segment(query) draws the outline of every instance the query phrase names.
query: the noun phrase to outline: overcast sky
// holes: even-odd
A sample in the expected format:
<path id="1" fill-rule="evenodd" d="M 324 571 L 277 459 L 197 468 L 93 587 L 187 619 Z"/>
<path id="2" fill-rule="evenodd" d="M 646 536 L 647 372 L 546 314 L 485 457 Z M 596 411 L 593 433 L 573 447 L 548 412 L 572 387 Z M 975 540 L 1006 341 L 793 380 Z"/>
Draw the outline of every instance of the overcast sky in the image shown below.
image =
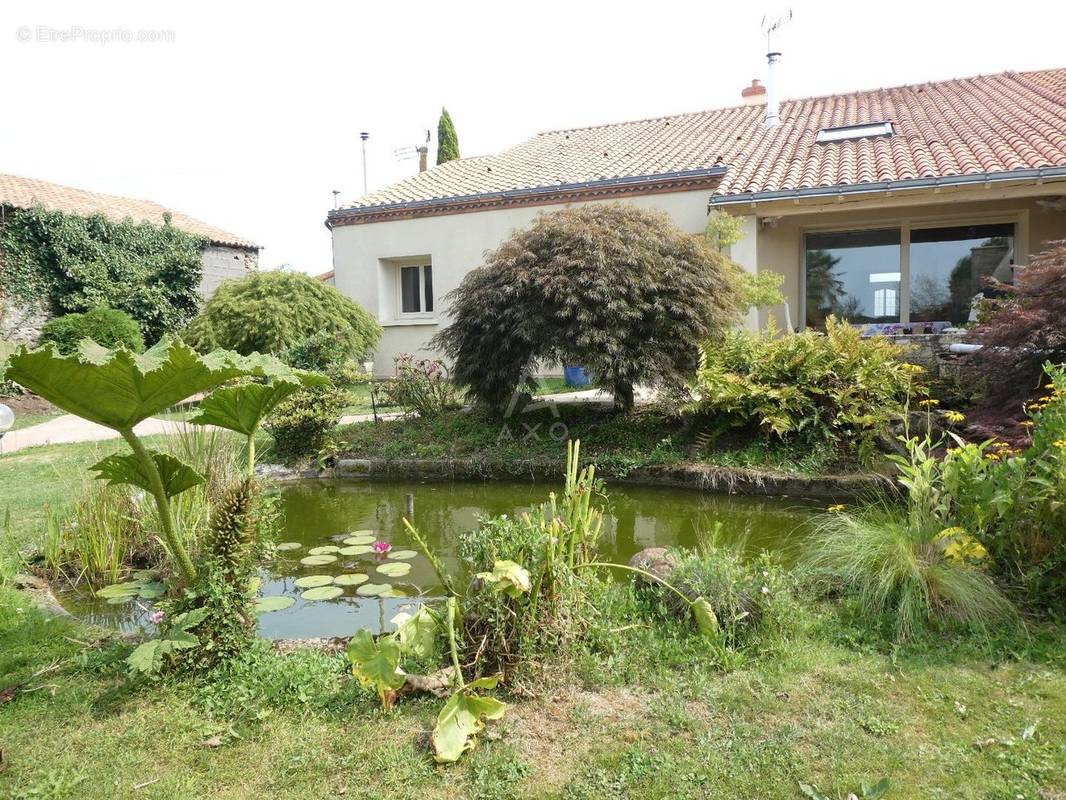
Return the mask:
<path id="1" fill-rule="evenodd" d="M 337 188 L 350 200 L 363 192 L 359 131 L 370 131 L 368 180 L 372 190 L 416 172 L 417 160 L 398 161 L 393 151 L 418 144 L 445 104 L 454 118 L 463 155 L 480 155 L 502 149 L 540 131 L 735 105 L 742 87 L 764 74 L 765 37 L 759 32 L 762 15 L 789 7 L 778 2 L 627 2 L 541 1 L 452 2 L 238 3 L 61 2 L 6 0 L 0 7 L 0 74 L 4 75 L 0 135 L 0 171 L 84 188 L 153 200 L 254 240 L 262 245 L 261 265 L 321 272 L 331 268 L 331 243 L 323 222 Z M 867 2 L 797 2 L 779 40 L 783 99 L 1002 71 L 1066 66 L 1066 2 L 1016 0 L 989 13 L 990 4 L 898 0 L 890 4 Z M 136 38 L 142 30 L 173 41 L 99 41 L 113 28 Z"/>

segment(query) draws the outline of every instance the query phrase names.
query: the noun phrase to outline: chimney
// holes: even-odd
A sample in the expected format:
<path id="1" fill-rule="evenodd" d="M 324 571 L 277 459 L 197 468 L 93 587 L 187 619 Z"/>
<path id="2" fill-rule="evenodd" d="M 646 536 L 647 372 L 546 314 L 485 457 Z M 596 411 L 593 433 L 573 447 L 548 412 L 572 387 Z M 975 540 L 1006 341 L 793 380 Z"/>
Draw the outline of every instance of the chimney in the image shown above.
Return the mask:
<path id="1" fill-rule="evenodd" d="M 757 79 L 753 79 L 750 86 L 744 88 L 741 93 L 742 100 L 744 105 L 758 105 L 766 103 L 766 87 Z"/>
<path id="2" fill-rule="evenodd" d="M 419 172 L 425 172 L 428 167 L 428 145 L 417 148 L 419 156 Z"/>
<path id="3" fill-rule="evenodd" d="M 766 110 L 765 127 L 770 128 L 777 127 L 780 123 L 779 108 L 778 104 L 776 78 L 775 73 L 775 66 L 779 61 L 781 54 L 780 52 L 770 52 L 767 54 L 768 64 L 768 68 L 766 96 L 767 109 Z"/>

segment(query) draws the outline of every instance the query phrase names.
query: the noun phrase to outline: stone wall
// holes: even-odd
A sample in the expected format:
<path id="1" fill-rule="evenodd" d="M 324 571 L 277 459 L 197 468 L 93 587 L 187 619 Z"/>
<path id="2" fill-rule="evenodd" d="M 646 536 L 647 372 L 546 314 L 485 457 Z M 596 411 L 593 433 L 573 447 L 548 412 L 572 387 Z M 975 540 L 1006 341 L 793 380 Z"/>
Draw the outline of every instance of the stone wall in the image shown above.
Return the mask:
<path id="1" fill-rule="evenodd" d="M 205 299 L 211 296 L 222 281 L 233 278 L 241 278 L 258 268 L 258 250 L 216 245 L 208 245 L 202 252 L 203 273 L 200 290 Z M 43 326 L 52 316 L 42 303 L 35 306 L 6 306 L 0 300 L 0 337 L 18 343 L 35 344 L 40 335 Z"/>
<path id="2" fill-rule="evenodd" d="M 906 349 L 904 360 L 921 366 L 926 369 L 929 378 L 936 379 L 940 377 L 945 364 L 956 361 L 957 357 L 951 354 L 949 348 L 951 344 L 965 342 L 967 336 L 966 332 L 956 333 L 887 335 L 884 338 Z"/>
<path id="3" fill-rule="evenodd" d="M 37 341 L 44 325 L 50 317 L 49 311 L 41 304 L 26 306 L 14 305 L 8 306 L 0 299 L 0 339 L 5 339 L 20 344 L 32 345 Z"/>
<path id="4" fill-rule="evenodd" d="M 210 297 L 222 282 L 229 279 L 241 278 L 258 268 L 258 250 L 216 245 L 210 245 L 202 252 L 203 275 L 201 286 L 201 293 L 205 298 Z"/>

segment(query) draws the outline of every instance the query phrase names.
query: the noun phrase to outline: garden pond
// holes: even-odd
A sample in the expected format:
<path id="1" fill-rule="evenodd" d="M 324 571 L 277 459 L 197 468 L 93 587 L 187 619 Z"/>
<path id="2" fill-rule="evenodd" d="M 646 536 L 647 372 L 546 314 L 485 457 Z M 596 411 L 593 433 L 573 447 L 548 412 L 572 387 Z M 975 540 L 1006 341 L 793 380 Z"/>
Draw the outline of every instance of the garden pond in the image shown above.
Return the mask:
<path id="1" fill-rule="evenodd" d="M 276 555 L 260 568 L 262 602 L 279 609 L 259 614 L 261 635 L 274 639 L 350 635 L 361 627 L 384 632 L 395 613 L 444 593 L 432 568 L 402 523 L 406 514 L 449 570 L 464 571 L 456 552 L 460 533 L 477 528 L 479 517 L 519 514 L 544 501 L 556 486 L 546 483 L 494 483 L 313 480 L 287 484 L 280 488 L 283 520 Z M 657 487 L 624 487 L 613 484 L 610 489 L 599 547 L 601 559 L 623 563 L 645 546 L 693 547 L 710 539 L 755 554 L 764 549 L 780 553 L 786 563 L 793 558 L 814 511 L 824 508 L 824 502 L 785 497 L 749 497 Z M 62 600 L 71 612 L 94 623 L 129 630 L 151 627 L 147 619 L 151 609 L 145 601 L 111 602 L 86 593 L 67 594 Z"/>

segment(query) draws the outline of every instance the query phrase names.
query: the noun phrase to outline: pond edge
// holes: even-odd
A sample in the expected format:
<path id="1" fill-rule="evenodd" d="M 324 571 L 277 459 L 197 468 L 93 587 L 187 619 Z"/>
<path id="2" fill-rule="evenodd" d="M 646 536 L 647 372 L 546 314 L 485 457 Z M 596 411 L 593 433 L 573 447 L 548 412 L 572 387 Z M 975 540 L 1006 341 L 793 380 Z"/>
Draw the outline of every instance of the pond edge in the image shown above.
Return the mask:
<path id="1" fill-rule="evenodd" d="M 764 496 L 778 495 L 830 500 L 852 498 L 893 491 L 893 483 L 888 477 L 874 473 L 809 476 L 730 468 L 699 463 L 683 462 L 678 464 L 657 465 L 635 468 L 622 475 L 605 475 L 609 484 L 682 488 L 739 495 Z M 263 465 L 258 471 L 265 477 L 279 481 L 307 479 L 415 479 L 499 481 L 521 479 L 537 481 L 558 481 L 565 468 L 565 463 L 553 460 L 498 461 L 475 458 L 429 459 L 339 458 L 333 466 L 319 469 L 292 469 L 277 465 Z"/>

